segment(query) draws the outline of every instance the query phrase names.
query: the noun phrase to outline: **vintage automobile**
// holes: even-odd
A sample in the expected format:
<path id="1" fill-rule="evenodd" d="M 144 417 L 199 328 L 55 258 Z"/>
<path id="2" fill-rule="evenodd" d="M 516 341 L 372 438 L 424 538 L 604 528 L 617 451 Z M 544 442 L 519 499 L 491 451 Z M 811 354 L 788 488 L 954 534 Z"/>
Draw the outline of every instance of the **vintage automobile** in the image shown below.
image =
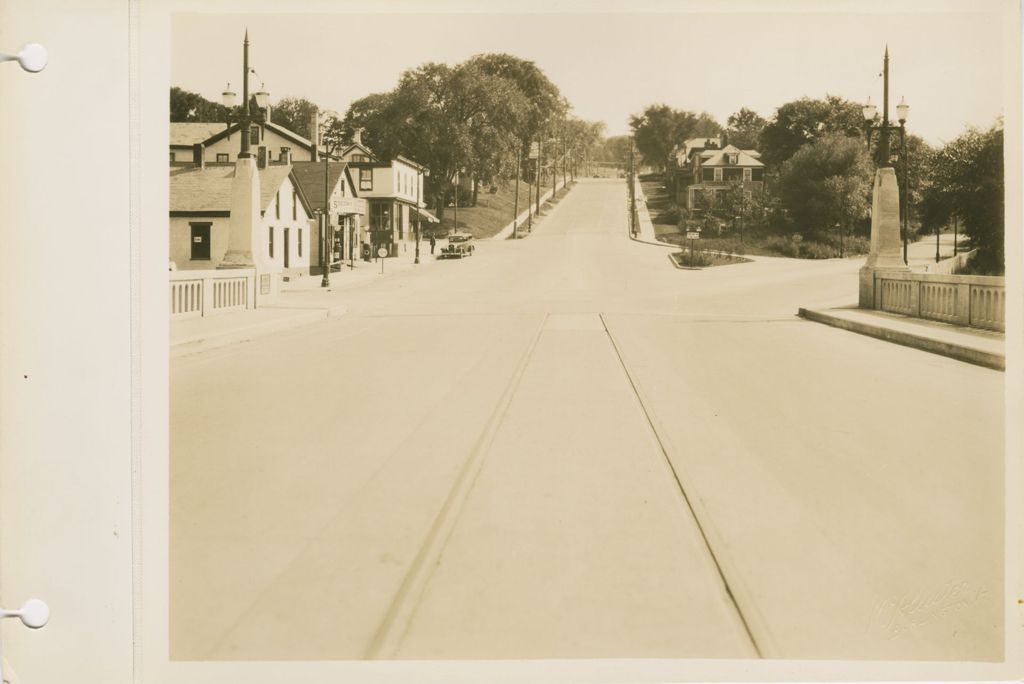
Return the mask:
<path id="1" fill-rule="evenodd" d="M 472 256 L 474 252 L 474 246 L 472 242 L 472 235 L 465 233 L 455 233 L 448 236 L 448 244 L 442 248 L 438 258 L 461 258 L 465 256 Z"/>

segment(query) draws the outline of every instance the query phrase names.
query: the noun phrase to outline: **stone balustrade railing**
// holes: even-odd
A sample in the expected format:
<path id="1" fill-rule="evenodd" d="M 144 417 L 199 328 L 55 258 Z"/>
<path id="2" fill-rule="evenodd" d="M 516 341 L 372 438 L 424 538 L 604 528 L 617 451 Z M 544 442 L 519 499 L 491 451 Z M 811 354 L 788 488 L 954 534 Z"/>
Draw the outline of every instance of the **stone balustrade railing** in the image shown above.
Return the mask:
<path id="1" fill-rule="evenodd" d="M 876 272 L 874 287 L 874 309 L 959 325 L 1005 332 L 1005 281 L 1004 277 L 952 275 L 908 272 Z"/>
<path id="2" fill-rule="evenodd" d="M 255 308 L 255 269 L 231 269 L 229 270 L 186 270 L 169 272 L 170 314 L 172 319 L 207 316 L 234 311 Z"/>

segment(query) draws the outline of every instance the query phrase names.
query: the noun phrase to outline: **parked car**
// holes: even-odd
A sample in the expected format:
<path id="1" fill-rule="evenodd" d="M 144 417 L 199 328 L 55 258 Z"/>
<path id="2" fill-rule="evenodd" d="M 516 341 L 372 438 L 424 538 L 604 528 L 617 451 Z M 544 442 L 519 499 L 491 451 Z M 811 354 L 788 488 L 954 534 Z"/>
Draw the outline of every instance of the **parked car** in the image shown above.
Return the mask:
<path id="1" fill-rule="evenodd" d="M 442 248 L 438 258 L 460 258 L 473 255 L 475 247 L 472 241 L 472 235 L 464 233 L 455 233 L 448 236 L 448 244 Z"/>

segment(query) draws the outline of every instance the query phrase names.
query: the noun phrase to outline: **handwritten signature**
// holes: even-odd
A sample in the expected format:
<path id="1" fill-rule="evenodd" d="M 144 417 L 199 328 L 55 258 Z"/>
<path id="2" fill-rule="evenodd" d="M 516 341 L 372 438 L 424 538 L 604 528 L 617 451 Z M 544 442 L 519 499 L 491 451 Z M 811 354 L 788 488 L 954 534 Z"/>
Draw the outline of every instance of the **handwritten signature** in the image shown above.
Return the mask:
<path id="1" fill-rule="evenodd" d="M 868 628 L 869 632 L 887 640 L 895 639 L 912 630 L 961 611 L 975 604 L 989 593 L 984 587 L 973 585 L 967 581 L 950 581 L 940 587 L 927 591 L 922 589 L 899 597 L 882 600 L 875 606 L 871 615 Z"/>

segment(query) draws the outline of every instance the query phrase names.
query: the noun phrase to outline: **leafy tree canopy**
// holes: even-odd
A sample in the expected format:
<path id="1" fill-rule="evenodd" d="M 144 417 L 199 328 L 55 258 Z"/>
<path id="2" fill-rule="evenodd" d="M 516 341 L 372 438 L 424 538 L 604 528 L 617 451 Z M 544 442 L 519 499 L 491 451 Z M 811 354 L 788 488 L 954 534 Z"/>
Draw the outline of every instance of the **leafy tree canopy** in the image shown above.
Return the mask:
<path id="1" fill-rule="evenodd" d="M 1004 264 L 1004 184 L 1003 125 L 999 122 L 988 130 L 971 129 L 933 153 L 930 160 L 930 182 L 924 191 L 922 202 L 922 223 L 928 228 L 945 225 L 955 217 L 971 240 L 973 246 L 979 248 L 979 256 L 992 271 L 1000 272 Z"/>
<path id="2" fill-rule="evenodd" d="M 765 119 L 752 110 L 744 107 L 728 118 L 726 132 L 729 143 L 741 149 L 760 149 L 760 141 L 761 133 L 767 123 Z"/>
<path id="3" fill-rule="evenodd" d="M 228 111 L 224 105 L 210 101 L 199 94 L 184 90 L 178 87 L 171 87 L 170 92 L 170 122 L 225 122 Z"/>
<path id="4" fill-rule="evenodd" d="M 839 133 L 828 133 L 818 136 L 811 142 L 799 148 L 779 169 L 777 192 L 783 208 L 787 210 L 797 232 L 811 239 L 827 233 L 835 223 L 860 219 L 866 216 L 871 188 L 873 169 L 865 146 L 862 141 Z"/>
<path id="5" fill-rule="evenodd" d="M 864 132 L 861 105 L 837 96 L 829 95 L 822 99 L 802 98 L 782 105 L 776 111 L 773 117 L 762 129 L 760 137 L 762 161 L 771 166 L 783 163 L 805 144 L 827 134 L 836 134 L 863 139 Z"/>
<path id="6" fill-rule="evenodd" d="M 649 105 L 641 114 L 630 116 L 630 126 L 634 133 L 636 147 L 646 162 L 660 170 L 664 170 L 667 164 L 669 155 L 676 146 L 691 137 L 712 136 L 717 135 L 721 130 L 720 126 L 708 113 L 695 113 L 676 109 L 664 104 Z"/>

